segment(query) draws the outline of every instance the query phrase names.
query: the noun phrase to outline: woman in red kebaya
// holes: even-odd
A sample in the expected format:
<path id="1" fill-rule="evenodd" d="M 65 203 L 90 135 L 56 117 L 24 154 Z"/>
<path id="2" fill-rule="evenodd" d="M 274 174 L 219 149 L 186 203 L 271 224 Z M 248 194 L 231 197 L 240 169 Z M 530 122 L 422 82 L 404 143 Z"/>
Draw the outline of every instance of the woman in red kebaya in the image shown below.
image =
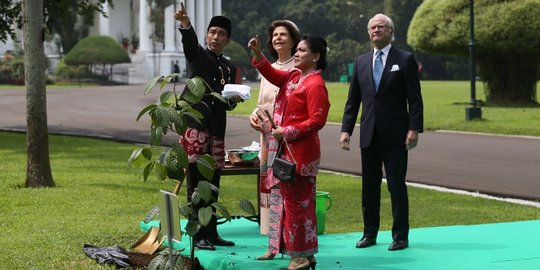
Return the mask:
<path id="1" fill-rule="evenodd" d="M 282 158 L 296 163 L 296 181 L 289 183 L 280 182 L 281 191 L 284 201 L 283 216 L 279 238 L 275 244 L 279 247 L 279 251 L 292 257 L 287 269 L 304 269 L 315 268 L 316 263 L 314 255 L 318 252 L 318 245 L 315 209 L 316 179 L 320 162 L 320 144 L 318 132 L 325 125 L 330 105 L 328 97 L 328 92 L 321 74 L 326 65 L 327 43 L 323 38 L 315 36 L 305 36 L 298 45 L 294 60 L 296 70 L 284 71 L 274 69 L 266 58 L 261 53 L 258 36 L 249 41 L 248 47 L 253 51 L 254 55 L 252 63 L 268 81 L 279 87 L 274 107 L 273 119 L 276 126 L 272 131 L 273 136 L 278 142 L 286 141 L 290 148 L 290 153 L 283 144 Z M 267 177 L 273 177 L 270 163 Z"/>

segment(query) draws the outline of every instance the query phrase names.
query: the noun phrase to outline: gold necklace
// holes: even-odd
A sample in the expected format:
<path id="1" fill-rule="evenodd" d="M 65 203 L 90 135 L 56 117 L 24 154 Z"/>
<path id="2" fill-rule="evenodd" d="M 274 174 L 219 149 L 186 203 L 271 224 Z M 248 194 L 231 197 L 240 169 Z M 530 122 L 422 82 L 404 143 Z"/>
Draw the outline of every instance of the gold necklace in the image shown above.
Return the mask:
<path id="1" fill-rule="evenodd" d="M 218 66 L 219 69 L 221 74 L 221 78 L 220 83 L 223 85 L 225 85 L 226 82 L 225 79 L 222 67 L 220 66 Z M 228 80 L 230 83 L 231 77 L 230 79 L 231 72 L 229 67 L 227 65 L 228 73 Z"/>

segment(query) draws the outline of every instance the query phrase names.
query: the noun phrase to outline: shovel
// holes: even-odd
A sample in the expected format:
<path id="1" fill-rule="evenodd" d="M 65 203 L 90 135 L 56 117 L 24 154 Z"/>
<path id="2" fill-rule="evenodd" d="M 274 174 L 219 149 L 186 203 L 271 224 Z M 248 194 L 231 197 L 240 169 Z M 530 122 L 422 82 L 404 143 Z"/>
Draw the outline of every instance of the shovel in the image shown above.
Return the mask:
<path id="1" fill-rule="evenodd" d="M 153 226 L 130 248 L 135 252 L 146 254 L 154 254 L 164 241 L 166 237 L 164 236 L 158 241 L 160 227 Z M 177 195 L 179 192 L 184 179 L 183 177 L 182 179 L 178 181 L 173 191 L 173 193 Z"/>

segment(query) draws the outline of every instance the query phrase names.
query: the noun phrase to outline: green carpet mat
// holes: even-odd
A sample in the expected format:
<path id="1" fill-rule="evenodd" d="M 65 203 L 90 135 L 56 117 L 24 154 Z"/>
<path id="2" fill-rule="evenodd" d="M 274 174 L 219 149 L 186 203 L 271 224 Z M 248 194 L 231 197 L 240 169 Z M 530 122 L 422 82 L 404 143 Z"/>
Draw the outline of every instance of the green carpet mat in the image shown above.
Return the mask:
<path id="1" fill-rule="evenodd" d="M 386 251 L 391 241 L 391 233 L 387 231 L 379 232 L 377 245 L 366 249 L 355 249 L 355 244 L 361 237 L 361 232 L 341 234 L 319 234 L 319 252 L 316 256 L 317 260 L 317 269 L 406 269 L 422 270 L 445 269 L 487 269 L 491 270 L 506 269 L 519 270 L 540 269 L 540 220 L 529 221 L 491 224 L 422 228 L 411 229 L 409 239 L 410 245 L 408 249 L 392 252 Z M 204 268 L 210 270 L 232 270 L 277 269 L 287 266 L 290 258 L 278 256 L 272 261 L 259 261 L 255 259 L 266 251 L 267 237 L 259 234 L 258 224 L 242 219 L 219 225 L 220 236 L 237 244 L 233 247 L 217 247 L 216 251 L 195 250 L 195 254 Z M 183 254 L 189 255 L 189 237 L 185 234 L 180 246 L 184 248 Z M 157 223 L 141 224 L 144 231 Z"/>

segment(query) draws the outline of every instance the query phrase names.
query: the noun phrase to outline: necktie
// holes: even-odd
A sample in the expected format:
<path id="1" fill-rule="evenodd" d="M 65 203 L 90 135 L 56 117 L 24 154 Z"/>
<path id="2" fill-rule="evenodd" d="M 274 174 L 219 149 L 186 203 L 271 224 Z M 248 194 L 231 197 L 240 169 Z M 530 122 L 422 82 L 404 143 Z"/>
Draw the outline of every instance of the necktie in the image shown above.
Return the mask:
<path id="1" fill-rule="evenodd" d="M 381 78 L 383 71 L 383 65 L 382 58 L 383 52 L 381 51 L 377 51 L 373 70 L 373 77 L 376 91 L 378 91 L 379 86 Z"/>

